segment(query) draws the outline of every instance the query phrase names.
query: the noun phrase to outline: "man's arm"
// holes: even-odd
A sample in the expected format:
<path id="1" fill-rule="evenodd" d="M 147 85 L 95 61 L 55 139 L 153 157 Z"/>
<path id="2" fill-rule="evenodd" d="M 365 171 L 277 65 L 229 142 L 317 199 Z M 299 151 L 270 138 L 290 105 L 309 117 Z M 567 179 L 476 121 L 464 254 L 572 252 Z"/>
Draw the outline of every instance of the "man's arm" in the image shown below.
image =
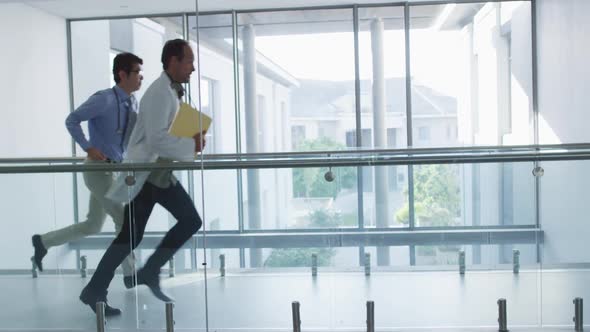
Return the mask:
<path id="1" fill-rule="evenodd" d="M 107 102 L 106 96 L 97 93 L 93 95 L 85 102 L 73 112 L 68 115 L 65 122 L 66 127 L 73 138 L 80 146 L 83 150 L 87 152 L 90 159 L 97 160 L 105 160 L 106 158 L 101 151 L 91 146 L 90 142 L 86 138 L 80 124 L 83 121 L 87 121 L 98 116 L 103 112 Z"/>
<path id="2" fill-rule="evenodd" d="M 195 142 L 194 138 L 186 138 L 176 137 L 169 134 L 169 122 L 170 112 L 175 112 L 175 103 L 171 94 L 164 90 L 148 96 L 146 95 L 141 101 L 140 109 L 143 117 L 146 130 L 146 137 L 147 143 L 153 151 L 161 157 L 174 160 L 183 161 L 190 161 L 194 160 Z"/>

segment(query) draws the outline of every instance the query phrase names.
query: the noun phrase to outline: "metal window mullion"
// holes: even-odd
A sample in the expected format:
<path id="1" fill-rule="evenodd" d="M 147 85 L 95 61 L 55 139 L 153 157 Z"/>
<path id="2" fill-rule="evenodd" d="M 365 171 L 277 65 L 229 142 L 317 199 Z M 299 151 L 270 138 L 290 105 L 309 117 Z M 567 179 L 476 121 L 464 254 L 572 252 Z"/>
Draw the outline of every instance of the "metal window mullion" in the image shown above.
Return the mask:
<path id="1" fill-rule="evenodd" d="M 361 115 L 360 72 L 359 40 L 359 24 L 358 5 L 354 5 L 352 9 L 353 11 L 353 29 L 354 47 L 355 93 L 355 102 L 356 144 L 358 148 L 362 147 L 362 130 Z M 364 217 L 363 176 L 362 167 L 357 167 L 357 216 L 358 220 L 357 227 L 359 229 L 364 229 Z M 359 265 L 363 264 L 365 251 L 363 247 L 359 247 Z"/>
<path id="2" fill-rule="evenodd" d="M 537 40 L 537 20 L 536 16 L 537 12 L 536 0 L 531 0 L 531 40 L 532 62 L 532 101 L 533 123 L 533 143 L 538 146 L 539 142 L 539 119 L 538 96 L 538 60 L 537 56 L 538 54 L 537 49 L 538 45 Z M 535 176 L 535 218 L 536 226 L 540 228 L 540 178 Z M 541 252 L 539 243 L 537 243 L 537 263 L 541 263 Z M 539 161 L 534 161 L 534 167 L 539 166 Z"/>
<path id="3" fill-rule="evenodd" d="M 538 53 L 537 46 L 538 48 L 537 31 L 537 0 L 531 0 L 531 34 L 532 68 L 532 100 L 533 122 L 533 144 L 538 145 L 540 140 L 539 133 L 539 117 L 538 94 Z M 541 213 L 540 208 L 540 197 L 541 193 L 540 186 L 541 186 L 540 177 L 535 177 L 535 223 L 537 227 L 541 227 L 540 222 Z M 536 246 L 536 261 L 538 264 L 542 264 L 542 250 L 540 241 L 537 241 Z M 541 163 L 538 161 L 534 161 L 534 168 L 538 167 Z"/>
<path id="4" fill-rule="evenodd" d="M 407 2 L 404 6 L 405 57 L 405 65 L 406 75 L 405 79 L 406 87 L 406 118 L 407 147 L 410 148 L 413 146 L 412 109 L 411 86 L 411 63 L 410 59 L 411 55 L 410 46 L 410 6 Z M 408 191 L 409 229 L 414 231 L 415 225 L 414 185 L 413 165 L 408 165 Z M 416 265 L 416 248 L 412 244 L 409 248 L 409 261 L 411 266 Z"/>
<path id="5" fill-rule="evenodd" d="M 358 10 L 358 6 L 354 5 L 353 9 L 354 49 L 355 91 L 355 109 L 356 131 L 356 143 L 357 147 L 362 147 L 361 128 L 361 120 L 360 81 L 360 75 L 359 52 L 359 33 Z"/>
<path id="6" fill-rule="evenodd" d="M 410 8 L 407 2 L 404 7 L 404 20 L 405 42 L 405 65 L 406 75 L 405 79 L 406 87 L 406 117 L 407 147 L 409 148 L 413 146 L 412 114 L 411 81 L 411 65 L 410 58 L 411 54 L 410 49 Z M 408 193 L 409 215 L 409 226 L 411 230 L 415 227 L 414 195 L 413 166 L 408 164 Z"/>
<path id="7" fill-rule="evenodd" d="M 537 11 L 536 0 L 531 0 L 531 40 L 532 62 L 532 104 L 533 118 L 534 144 L 537 145 L 539 144 L 539 131 L 538 124 L 539 120 L 538 97 L 538 76 L 537 45 L 538 47 L 537 38 L 537 22 L 536 15 Z"/>
<path id="8" fill-rule="evenodd" d="M 195 195 L 194 190 L 194 180 L 193 171 L 187 169 L 187 176 L 188 190 L 187 190 L 190 197 L 194 204 Z M 188 20 L 188 16 L 186 13 L 182 15 L 182 33 L 183 39 L 189 41 L 190 39 L 190 33 Z M 192 92 L 192 87 L 189 81 L 187 87 L 188 93 L 184 97 L 186 103 L 188 99 L 190 104 L 190 96 Z"/>
<path id="9" fill-rule="evenodd" d="M 232 18 L 232 46 L 234 85 L 234 106 L 236 141 L 236 153 L 241 155 L 241 133 L 240 110 L 240 94 L 239 71 L 238 28 L 238 20 L 237 13 L 235 10 L 231 12 Z M 237 177 L 238 211 L 238 232 L 243 234 L 244 230 L 243 192 L 243 177 L 241 169 L 237 169 L 236 172 Z M 240 268 L 245 268 L 245 248 L 239 248 L 239 260 Z"/>
<path id="10" fill-rule="evenodd" d="M 205 315 L 205 331 L 209 332 L 209 306 L 208 293 L 207 262 L 207 235 L 206 220 L 207 220 L 204 197 L 205 197 L 204 187 L 205 183 L 204 176 L 204 163 L 203 152 L 200 155 L 200 166 L 201 174 L 200 173 L 201 184 L 202 219 L 203 219 L 202 227 L 203 259 L 203 265 L 206 267 L 203 269 L 204 277 L 204 293 Z M 199 4 L 198 0 L 195 0 L 195 26 L 197 63 L 196 69 L 197 73 L 197 81 L 198 101 L 197 108 L 202 110 L 201 93 L 201 74 L 202 76 L 201 67 L 200 47 L 199 14 Z M 188 16 L 187 16 L 185 29 L 187 36 L 189 28 L 188 21 Z M 195 237 L 193 244 L 196 244 L 197 237 Z"/>
<path id="11" fill-rule="evenodd" d="M 188 185 L 187 191 L 194 205 L 195 201 L 194 178 L 193 170 L 186 170 L 187 177 L 187 181 Z M 189 41 L 190 39 L 190 33 L 187 13 L 183 13 L 181 16 L 182 22 L 182 39 Z M 194 270 L 197 268 L 197 261 L 196 252 L 195 252 L 197 248 L 196 237 L 192 237 L 190 255 L 191 269 Z M 188 99 L 190 104 L 190 96 L 192 92 L 192 86 L 189 81 L 187 84 L 187 93 L 184 97 L 185 103 Z"/>
<path id="12" fill-rule="evenodd" d="M 66 32 L 68 72 L 68 77 L 70 109 L 71 114 L 74 110 L 73 64 L 71 24 L 72 21 L 68 19 L 66 22 Z M 77 173 L 72 171 L 72 186 L 73 206 L 74 222 L 75 224 L 79 223 L 79 208 L 78 193 L 77 186 L 78 188 Z M 71 153 L 72 157 L 76 156 L 76 141 L 71 137 Z M 77 269 L 80 269 L 80 249 L 76 249 L 76 263 Z"/>
<path id="13" fill-rule="evenodd" d="M 354 47 L 355 93 L 355 105 L 356 135 L 356 145 L 358 148 L 362 147 L 361 112 L 360 76 L 359 41 L 359 25 L 358 6 L 354 4 L 353 11 L 353 25 Z M 361 229 L 364 228 L 363 201 L 362 169 L 363 167 L 357 167 L 357 180 L 358 184 L 357 189 L 358 195 L 358 218 L 359 218 L 357 227 Z"/>

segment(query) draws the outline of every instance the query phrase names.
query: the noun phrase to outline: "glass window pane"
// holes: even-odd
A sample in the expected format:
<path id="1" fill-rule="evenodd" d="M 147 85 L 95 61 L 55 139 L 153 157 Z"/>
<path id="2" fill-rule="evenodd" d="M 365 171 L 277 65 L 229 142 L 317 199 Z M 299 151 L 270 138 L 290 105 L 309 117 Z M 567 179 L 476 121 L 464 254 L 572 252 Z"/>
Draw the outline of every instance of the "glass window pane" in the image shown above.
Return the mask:
<path id="1" fill-rule="evenodd" d="M 413 166 L 414 196 L 414 206 L 415 226 L 420 227 L 486 226 L 535 225 L 535 178 L 532 173 L 535 164 L 528 162 L 518 163 L 456 164 L 434 165 L 423 165 Z"/>
<path id="2" fill-rule="evenodd" d="M 511 2 L 491 2 L 414 6 L 410 7 L 410 40 L 411 50 L 413 147 L 446 146 L 533 144 L 532 107 L 532 67 L 530 1 L 515 1 Z"/>
<path id="3" fill-rule="evenodd" d="M 359 53 L 361 116 L 361 124 L 363 132 L 367 131 L 367 135 L 363 134 L 361 146 L 365 148 L 406 148 L 407 142 L 406 92 L 405 55 L 404 7 L 381 7 L 377 8 L 359 8 Z M 356 141 L 347 141 L 347 146 L 356 146 Z M 354 133 L 354 126 L 345 130 Z"/>
<path id="4" fill-rule="evenodd" d="M 197 106 L 200 101 L 200 110 L 214 119 L 206 135 L 207 141 L 204 154 L 219 153 L 237 153 L 236 140 L 235 93 L 234 80 L 233 50 L 232 29 L 232 16 L 227 14 L 220 15 L 199 15 L 198 56 L 201 79 L 200 84 L 201 94 L 198 93 L 197 71 L 191 77 L 191 88 L 190 95 L 193 105 Z M 197 47 L 196 19 L 194 15 L 188 17 L 189 27 L 189 37 L 191 44 L 196 53 Z"/>
<path id="5" fill-rule="evenodd" d="M 245 229 L 253 230 L 266 229 L 343 228 L 357 227 L 358 213 L 357 175 L 355 167 L 339 167 L 330 169 L 324 168 L 307 168 L 246 170 L 244 174 L 244 221 Z"/>
<path id="6" fill-rule="evenodd" d="M 240 46 L 240 67 L 242 151 L 249 152 L 304 151 L 322 149 L 342 149 L 346 147 L 347 131 L 355 129 L 354 48 L 352 9 L 335 9 L 329 10 L 285 11 L 242 14 L 238 15 Z"/>

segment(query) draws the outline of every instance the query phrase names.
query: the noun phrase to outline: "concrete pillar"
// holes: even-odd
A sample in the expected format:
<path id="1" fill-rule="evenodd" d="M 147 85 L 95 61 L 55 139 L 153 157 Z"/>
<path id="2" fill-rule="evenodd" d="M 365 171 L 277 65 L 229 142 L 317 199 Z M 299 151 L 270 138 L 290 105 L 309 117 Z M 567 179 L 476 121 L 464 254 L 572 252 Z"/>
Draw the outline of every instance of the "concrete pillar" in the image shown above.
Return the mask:
<path id="1" fill-rule="evenodd" d="M 384 72 L 384 60 L 383 39 L 384 25 L 382 19 L 374 19 L 371 24 L 371 40 L 373 72 L 373 100 L 373 139 L 375 148 L 387 148 L 386 110 L 386 94 Z M 376 216 L 376 227 L 389 227 L 389 221 L 393 218 L 393 212 L 389 207 L 389 197 L 388 187 L 389 183 L 387 167 L 381 166 L 374 169 Z M 390 260 L 389 247 L 377 247 L 377 265 L 382 266 L 386 266 L 390 264 Z"/>
<path id="2" fill-rule="evenodd" d="M 246 153 L 254 153 L 259 151 L 259 137 L 257 101 L 257 92 L 256 85 L 257 69 L 255 39 L 255 31 L 253 25 L 248 25 L 243 28 L 243 48 L 244 60 L 243 64 L 244 72 L 244 92 L 246 135 Z M 260 188 L 260 178 L 258 169 L 247 169 L 247 176 L 248 214 L 248 229 L 255 230 L 261 228 L 261 211 Z M 260 267 L 262 264 L 262 250 L 258 248 L 250 250 L 250 267 Z"/>

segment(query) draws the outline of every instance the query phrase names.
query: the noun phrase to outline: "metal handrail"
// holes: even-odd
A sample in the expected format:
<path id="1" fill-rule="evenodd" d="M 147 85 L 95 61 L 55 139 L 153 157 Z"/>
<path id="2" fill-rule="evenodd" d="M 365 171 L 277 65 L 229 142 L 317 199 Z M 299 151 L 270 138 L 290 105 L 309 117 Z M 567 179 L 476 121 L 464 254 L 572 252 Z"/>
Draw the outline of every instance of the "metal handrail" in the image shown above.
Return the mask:
<path id="1" fill-rule="evenodd" d="M 478 230 L 458 230 L 424 231 L 420 230 L 368 232 L 358 229 L 354 232 L 313 232 L 285 233 L 245 233 L 225 232 L 207 233 L 207 242 L 203 242 L 203 233 L 198 233 L 192 236 L 193 241 L 186 242 L 183 248 L 231 249 L 262 248 L 301 248 L 379 246 L 438 245 L 488 245 L 511 244 L 539 244 L 544 242 L 544 231 L 538 228 L 531 228 L 527 228 L 504 230 L 500 229 Z M 103 249 L 111 243 L 113 238 L 112 234 L 101 234 L 74 241 L 69 243 L 70 248 L 79 249 Z M 141 248 L 152 249 L 157 247 L 165 235 L 161 232 L 149 232 L 143 237 Z"/>
<path id="2" fill-rule="evenodd" d="M 54 173 L 96 171 L 142 171 L 162 169 L 187 170 L 255 169 L 278 168 L 376 166 L 401 165 L 444 164 L 519 162 L 548 161 L 590 160 L 590 144 L 582 144 L 514 146 L 510 147 L 488 147 L 413 149 L 367 150 L 324 151 L 306 152 L 268 153 L 234 154 L 219 154 L 203 156 L 203 164 L 199 158 L 194 162 L 154 163 L 94 164 L 83 164 L 81 158 L 6 158 L 0 160 L 0 174 L 23 173 Z M 13 165 L 16 164 L 35 164 L 40 163 L 45 165 Z M 11 164 L 8 166 L 1 166 L 3 164 Z"/>
<path id="3" fill-rule="evenodd" d="M 365 154 L 378 155 L 384 154 L 391 155 L 401 155 L 414 156 L 426 154 L 444 154 L 461 152 L 466 153 L 479 153 L 502 152 L 506 153 L 527 151 L 534 152 L 540 152 L 546 150 L 563 150 L 567 151 L 576 150 L 590 150 L 590 143 L 574 143 L 571 144 L 520 145 L 502 146 L 480 146 L 458 147 L 422 148 L 386 149 L 350 148 L 344 150 L 329 150 L 307 151 L 279 152 L 245 153 L 224 153 L 203 155 L 203 159 L 207 160 L 244 159 L 276 158 L 303 157 L 339 156 Z M 28 158 L 0 158 L 0 164 L 13 163 L 56 163 L 79 162 L 83 161 L 84 157 L 32 157 Z"/>

